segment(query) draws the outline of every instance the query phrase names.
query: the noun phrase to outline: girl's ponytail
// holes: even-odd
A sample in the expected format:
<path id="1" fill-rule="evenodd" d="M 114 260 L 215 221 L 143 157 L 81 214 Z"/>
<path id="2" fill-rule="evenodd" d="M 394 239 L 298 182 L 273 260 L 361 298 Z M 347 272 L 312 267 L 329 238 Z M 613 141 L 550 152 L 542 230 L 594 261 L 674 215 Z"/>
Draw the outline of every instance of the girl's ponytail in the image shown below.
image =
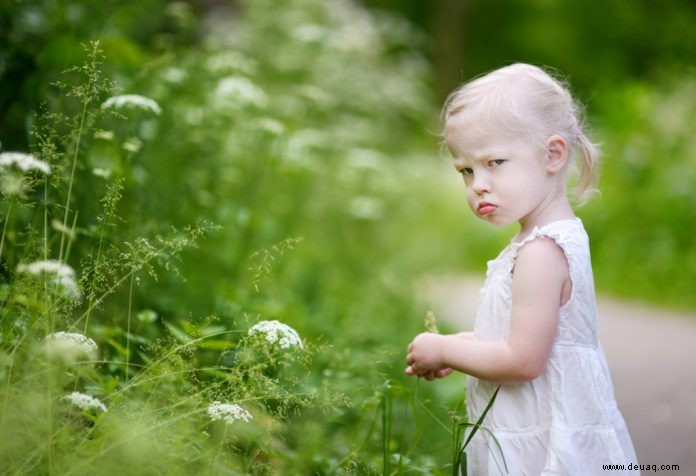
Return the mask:
<path id="1" fill-rule="evenodd" d="M 576 142 L 578 149 L 581 164 L 578 182 L 574 191 L 575 195 L 583 202 L 587 200 L 596 190 L 596 182 L 597 180 L 599 160 L 598 161 L 599 153 L 598 146 L 590 141 L 578 125 L 576 133 Z"/>

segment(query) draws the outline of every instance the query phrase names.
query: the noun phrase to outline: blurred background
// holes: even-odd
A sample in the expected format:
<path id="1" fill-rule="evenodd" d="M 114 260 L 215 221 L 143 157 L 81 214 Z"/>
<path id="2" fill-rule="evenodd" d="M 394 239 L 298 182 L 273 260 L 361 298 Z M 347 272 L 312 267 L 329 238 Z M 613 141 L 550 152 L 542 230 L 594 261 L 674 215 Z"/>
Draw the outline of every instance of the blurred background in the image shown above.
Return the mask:
<path id="1" fill-rule="evenodd" d="M 334 121 L 361 108 L 360 118 L 379 117 L 380 129 L 369 123 L 370 134 L 358 144 L 384 154 L 387 160 L 404 164 L 406 154 L 438 160 L 439 107 L 448 93 L 461 82 L 509 62 L 523 61 L 552 67 L 570 82 L 576 96 L 587 106 L 587 120 L 596 140 L 603 145 L 602 198 L 582 210 L 593 238 L 600 290 L 680 307 L 695 306 L 696 258 L 690 225 L 694 222 L 694 140 L 689 126 L 693 119 L 696 36 L 691 33 L 696 6 L 687 0 L 665 2 L 575 1 L 407 1 L 367 0 L 315 6 L 310 2 L 260 2 L 254 11 L 277 7 L 279 12 L 262 20 L 280 31 L 264 31 L 240 1 L 169 2 L 152 0 L 143 2 L 4 2 L 0 12 L 0 79 L 0 122 L 3 150 L 27 148 L 32 113 L 56 91 L 51 85 L 63 70 L 80 62 L 84 51 L 79 45 L 89 39 L 100 39 L 108 57 L 104 68 L 122 90 L 145 89 L 161 101 L 174 88 L 189 92 L 180 107 L 198 105 L 210 76 L 232 73 L 258 81 L 273 81 L 276 88 L 305 88 L 295 98 L 321 103 L 316 96 L 353 104 L 350 111 L 337 111 Z M 292 130 L 286 130 L 284 139 L 303 138 L 320 120 L 313 124 L 296 115 Z M 341 55 L 355 55 L 356 64 L 341 64 Z M 264 105 L 278 114 L 284 112 L 270 100 Z M 193 72 L 194 62 L 206 60 L 206 67 Z M 342 25 L 328 24 L 321 14 Z M 279 48 L 278 41 L 294 41 Z M 241 51 L 240 42 L 253 51 Z M 168 71 L 167 78 L 153 78 Z"/>
<path id="2" fill-rule="evenodd" d="M 84 42 L 98 39 L 104 51 L 101 71 L 114 82 L 114 93 L 141 94 L 158 101 L 162 114 L 92 128 L 81 146 L 76 200 L 81 211 L 72 258 L 78 270 L 93 220 L 91 213 L 112 176 L 124 177 L 125 189 L 117 211 L 123 223 L 109 232 L 111 242 L 124 242 L 144 234 L 205 219 L 223 227 L 182 255 L 178 272 L 144 280 L 136 291 L 133 308 L 154 311 L 160 319 L 132 331 L 154 336 L 167 332 L 163 321 L 182 323 L 213 315 L 230 323 L 247 314 L 285 321 L 307 338 L 328 343 L 333 351 L 318 356 L 312 372 L 346 392 L 353 405 L 299 416 L 284 438 L 302 475 L 351 459 L 372 468 L 381 453 L 354 442 L 367 402 L 385 381 L 407 393 L 416 384 L 402 376 L 405 346 L 422 329 L 426 310 L 439 304 L 422 295 L 424 278 L 480 274 L 516 231 L 477 223 L 466 208 L 463 188 L 440 145 L 439 109 L 446 95 L 462 81 L 517 60 L 551 67 L 568 80 L 576 97 L 585 104 L 590 135 L 603 146 L 601 195 L 577 210 L 590 234 L 598 292 L 650 308 L 648 322 L 692 336 L 663 316 L 677 311 L 689 330 L 696 310 L 696 135 L 692 132 L 696 117 L 696 4 L 689 0 L 653 1 L 390 0 L 108 1 L 6 1 L 0 5 L 0 151 L 30 151 L 38 147 L 31 133 L 39 111 L 74 112 L 75 106 L 55 85 L 64 71 L 85 60 Z M 630 412 L 629 427 L 641 427 L 639 460 L 646 464 L 689 464 L 688 430 L 670 431 L 686 409 L 671 407 L 671 397 L 695 389 L 692 371 L 652 384 L 653 374 L 633 373 L 625 394 L 655 389 L 667 403 L 650 400 Z M 425 424 L 425 437 L 409 452 L 413 467 L 427 468 L 448 457 L 450 437 L 439 427 Z M 419 388 L 420 395 L 443 419 L 461 396 L 464 381 L 458 378 Z M 119 340 L 125 296 L 117 294 L 102 306 L 94 332 Z M 666 332 L 659 349 L 643 338 L 654 329 L 648 323 L 640 337 L 618 331 L 619 340 L 647 342 L 641 352 L 659 363 L 665 351 L 684 364 L 688 358 Z M 283 252 L 260 281 L 253 271 L 259 251 L 300 236 L 302 242 Z M 9 250 L 22 248 L 23 234 L 10 232 L 6 239 Z M 16 216 L 17 223 L 38 221 L 29 207 Z M 679 450 L 675 453 L 652 451 L 656 440 Z M 18 257 L 8 250 L 3 269 L 15 269 Z M 408 434 L 413 420 L 405 419 L 396 434 Z M 670 418 L 651 418 L 668 405 Z M 402 440 L 395 436 L 386 446 L 397 448 Z M 443 330 L 458 328 L 458 323 L 442 324 Z"/>

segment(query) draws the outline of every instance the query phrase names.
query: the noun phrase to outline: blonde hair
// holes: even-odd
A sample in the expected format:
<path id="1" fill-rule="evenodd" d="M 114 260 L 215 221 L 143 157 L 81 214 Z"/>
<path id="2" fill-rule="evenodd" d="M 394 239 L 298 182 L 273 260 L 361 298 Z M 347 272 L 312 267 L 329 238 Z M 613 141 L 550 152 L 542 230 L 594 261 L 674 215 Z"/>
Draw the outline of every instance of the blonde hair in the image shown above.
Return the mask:
<path id="1" fill-rule="evenodd" d="M 577 156 L 581 165 L 577 184 L 574 191 L 576 196 L 582 200 L 586 198 L 594 191 L 598 169 L 598 146 L 589 140 L 583 131 L 582 108 L 572 97 L 567 86 L 563 82 L 537 66 L 521 63 L 517 63 L 493 71 L 464 84 L 449 95 L 443 108 L 443 118 L 445 122 L 454 115 L 462 113 L 471 114 L 485 122 L 513 134 L 520 136 L 538 146 L 543 147 L 547 139 L 553 135 L 558 135 L 564 138 L 568 146 L 569 157 L 573 158 Z"/>

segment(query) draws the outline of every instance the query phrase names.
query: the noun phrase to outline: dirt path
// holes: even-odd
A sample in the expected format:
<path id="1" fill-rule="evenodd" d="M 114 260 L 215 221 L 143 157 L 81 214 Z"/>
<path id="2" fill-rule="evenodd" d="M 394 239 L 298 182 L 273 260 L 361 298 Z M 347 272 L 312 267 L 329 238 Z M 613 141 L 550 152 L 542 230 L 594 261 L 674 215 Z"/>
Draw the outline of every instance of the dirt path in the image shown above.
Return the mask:
<path id="1" fill-rule="evenodd" d="M 601 297 L 598 301 L 600 336 L 611 368 L 617 400 L 631 433 L 640 464 L 656 464 L 659 471 L 660 465 L 679 465 L 681 474 L 696 474 L 696 313 L 688 314 Z M 426 279 L 424 299 L 442 320 L 448 322 L 458 330 L 470 330 L 473 324 L 479 291 L 484 278 L 477 276 Z"/>

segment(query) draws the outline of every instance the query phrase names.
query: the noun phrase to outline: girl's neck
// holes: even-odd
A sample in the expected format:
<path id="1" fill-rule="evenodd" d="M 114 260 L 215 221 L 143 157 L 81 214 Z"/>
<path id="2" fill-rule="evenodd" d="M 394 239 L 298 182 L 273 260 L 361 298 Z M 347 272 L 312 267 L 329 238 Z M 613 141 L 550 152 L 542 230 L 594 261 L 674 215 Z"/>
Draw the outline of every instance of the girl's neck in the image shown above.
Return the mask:
<path id="1" fill-rule="evenodd" d="M 516 239 L 521 241 L 525 238 L 533 231 L 535 227 L 541 227 L 557 221 L 577 218 L 564 192 L 542 206 L 531 214 L 523 218 L 519 221 L 520 229 Z"/>

